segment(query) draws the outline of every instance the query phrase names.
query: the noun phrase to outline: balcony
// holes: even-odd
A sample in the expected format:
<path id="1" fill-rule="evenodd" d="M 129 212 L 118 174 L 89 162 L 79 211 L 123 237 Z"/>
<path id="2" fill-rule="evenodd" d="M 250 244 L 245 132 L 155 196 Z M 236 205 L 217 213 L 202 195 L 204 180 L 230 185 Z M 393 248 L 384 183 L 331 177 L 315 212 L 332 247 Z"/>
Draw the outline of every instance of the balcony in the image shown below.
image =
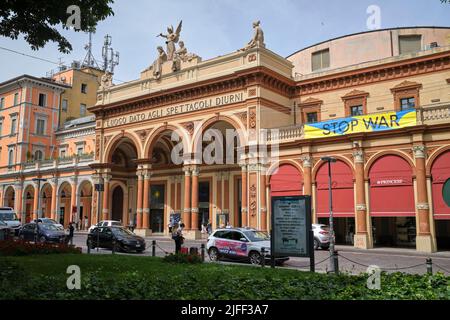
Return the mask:
<path id="1" fill-rule="evenodd" d="M 450 123 L 450 103 L 448 102 L 446 103 L 429 105 L 424 107 L 416 109 L 417 125 L 432 125 L 446 123 Z M 282 127 L 274 129 L 268 129 L 267 137 L 267 141 L 269 144 L 280 143 L 285 143 L 305 139 L 304 127 L 303 123 L 298 125 Z M 338 118 L 331 120 L 340 120 Z"/>

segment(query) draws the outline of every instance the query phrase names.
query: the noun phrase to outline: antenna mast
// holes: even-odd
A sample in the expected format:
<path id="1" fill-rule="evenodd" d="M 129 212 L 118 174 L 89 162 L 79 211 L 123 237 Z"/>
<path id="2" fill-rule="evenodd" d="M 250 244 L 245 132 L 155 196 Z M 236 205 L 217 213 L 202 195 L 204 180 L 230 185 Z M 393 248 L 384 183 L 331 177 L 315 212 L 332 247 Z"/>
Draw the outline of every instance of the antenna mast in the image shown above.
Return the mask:
<path id="1" fill-rule="evenodd" d="M 87 53 L 82 63 L 82 67 L 94 67 L 99 68 L 98 64 L 93 55 L 92 50 L 92 38 L 93 30 L 92 27 L 89 31 L 89 43 L 84 47 L 87 52 Z"/>
<path id="2" fill-rule="evenodd" d="M 111 36 L 107 34 L 104 39 L 104 45 L 102 49 L 103 67 L 103 71 L 107 71 L 111 73 L 114 73 L 114 69 L 119 63 L 119 59 L 120 55 L 119 52 L 114 51 L 112 47 L 111 46 L 112 42 L 112 38 Z"/>

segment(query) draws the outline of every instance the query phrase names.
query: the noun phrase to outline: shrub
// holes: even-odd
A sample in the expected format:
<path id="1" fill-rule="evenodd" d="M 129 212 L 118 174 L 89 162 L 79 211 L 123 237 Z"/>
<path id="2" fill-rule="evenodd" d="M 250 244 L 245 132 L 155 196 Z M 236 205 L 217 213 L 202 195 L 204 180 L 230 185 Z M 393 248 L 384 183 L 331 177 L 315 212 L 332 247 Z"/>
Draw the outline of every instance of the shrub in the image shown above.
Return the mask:
<path id="1" fill-rule="evenodd" d="M 20 256 L 40 254 L 81 254 L 82 252 L 81 248 L 78 248 L 72 245 L 64 244 L 33 243 L 28 242 L 20 240 L 7 240 L 3 241 L 0 241 L 0 256 Z"/>
<path id="2" fill-rule="evenodd" d="M 171 263 L 186 263 L 191 264 L 202 263 L 201 257 L 199 255 L 193 254 L 187 254 L 179 253 L 177 254 L 172 254 L 168 255 L 163 258 L 163 261 Z"/>

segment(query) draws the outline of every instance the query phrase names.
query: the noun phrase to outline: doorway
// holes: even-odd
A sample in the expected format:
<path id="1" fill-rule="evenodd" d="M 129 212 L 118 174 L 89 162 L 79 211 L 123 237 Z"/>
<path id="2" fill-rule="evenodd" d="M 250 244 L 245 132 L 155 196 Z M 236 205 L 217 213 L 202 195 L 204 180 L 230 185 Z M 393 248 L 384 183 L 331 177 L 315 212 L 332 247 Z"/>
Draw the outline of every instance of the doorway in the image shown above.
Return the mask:
<path id="1" fill-rule="evenodd" d="M 397 247 L 415 247 L 416 243 L 416 221 L 415 217 L 372 217 L 372 229 L 374 246 Z"/>
<path id="2" fill-rule="evenodd" d="M 163 184 L 161 185 L 151 185 L 150 213 L 150 226 L 153 233 L 164 233 L 164 213 L 165 191 L 165 185 Z"/>
<path id="3" fill-rule="evenodd" d="M 123 204 L 124 194 L 122 188 L 118 185 L 114 190 L 112 196 L 112 220 L 119 221 L 123 222 L 122 221 L 123 213 Z"/>
<path id="4" fill-rule="evenodd" d="M 209 215 L 210 217 L 210 185 L 208 181 L 204 181 L 206 182 L 199 182 L 199 205 L 198 226 L 198 227 L 200 231 L 203 224 L 205 228 L 210 221 Z"/>
<path id="5" fill-rule="evenodd" d="M 335 235 L 335 243 L 339 245 L 353 245 L 354 243 L 355 223 L 355 219 L 352 217 L 333 217 L 333 227 Z M 318 218 L 318 223 L 321 224 L 329 225 L 329 218 Z"/>

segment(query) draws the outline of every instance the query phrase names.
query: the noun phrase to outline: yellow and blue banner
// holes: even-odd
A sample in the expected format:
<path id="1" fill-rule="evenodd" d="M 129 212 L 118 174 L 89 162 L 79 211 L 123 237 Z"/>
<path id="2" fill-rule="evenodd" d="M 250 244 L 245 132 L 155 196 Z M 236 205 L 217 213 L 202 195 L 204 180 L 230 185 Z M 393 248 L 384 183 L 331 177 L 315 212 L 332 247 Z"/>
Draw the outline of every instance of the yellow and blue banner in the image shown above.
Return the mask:
<path id="1" fill-rule="evenodd" d="M 328 137 L 341 136 L 354 133 L 375 132 L 393 130 L 406 127 L 413 126 L 417 124 L 416 110 L 412 109 L 398 112 L 391 112 L 374 114 L 368 115 L 356 116 L 345 118 L 336 119 L 318 123 L 305 124 L 304 129 L 304 133 L 305 139 L 323 138 Z"/>

